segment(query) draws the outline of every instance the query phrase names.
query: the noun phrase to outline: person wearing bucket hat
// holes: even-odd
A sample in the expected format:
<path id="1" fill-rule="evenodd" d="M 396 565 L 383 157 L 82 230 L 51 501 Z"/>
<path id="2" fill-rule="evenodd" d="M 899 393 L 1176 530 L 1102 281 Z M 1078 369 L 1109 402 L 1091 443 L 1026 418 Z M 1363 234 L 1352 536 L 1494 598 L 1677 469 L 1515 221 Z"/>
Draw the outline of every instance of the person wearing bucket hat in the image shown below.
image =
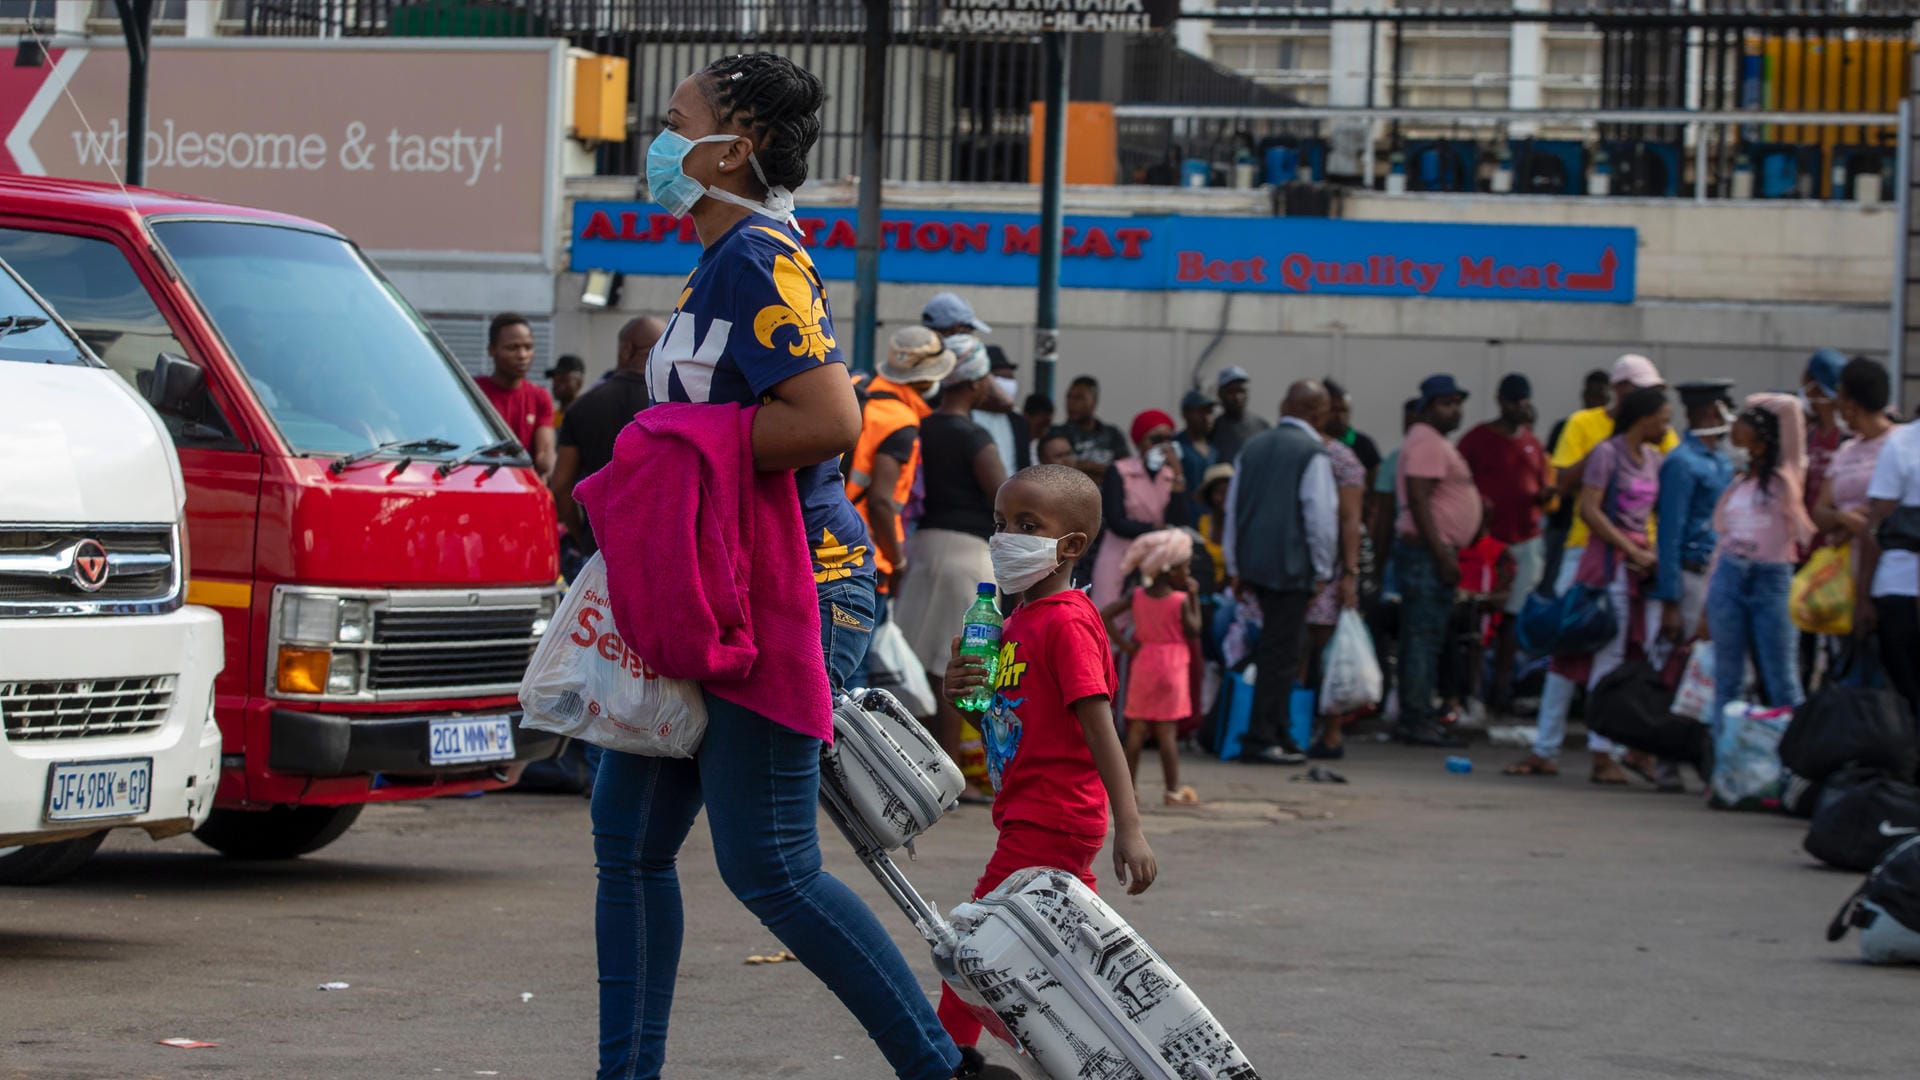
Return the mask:
<path id="1" fill-rule="evenodd" d="M 1120 596 L 1126 573 L 1123 566 L 1127 552 L 1137 537 L 1162 528 L 1186 526 L 1190 519 L 1184 472 L 1172 448 L 1175 427 L 1173 417 L 1156 408 L 1136 415 L 1129 429 L 1140 456 L 1121 459 L 1108 469 L 1102 487 L 1104 528 L 1094 562 L 1092 600 L 1102 610 Z"/>
<path id="2" fill-rule="evenodd" d="M 888 597 L 906 568 L 905 530 L 899 514 L 911 496 L 921 460 L 919 424 L 932 411 L 927 399 L 954 370 L 957 359 L 935 332 L 920 326 L 908 326 L 895 333 L 869 387 L 859 438 L 850 462 L 845 492 L 867 524 L 872 540 L 881 596 Z"/>
<path id="3" fill-rule="evenodd" d="M 1226 575 L 1224 544 L 1228 523 L 1227 498 L 1235 472 L 1234 464 L 1222 462 L 1208 467 L 1199 486 L 1197 502 L 1201 509 L 1195 523 L 1214 570 L 1214 581 L 1207 583 L 1213 592 L 1224 586 Z"/>

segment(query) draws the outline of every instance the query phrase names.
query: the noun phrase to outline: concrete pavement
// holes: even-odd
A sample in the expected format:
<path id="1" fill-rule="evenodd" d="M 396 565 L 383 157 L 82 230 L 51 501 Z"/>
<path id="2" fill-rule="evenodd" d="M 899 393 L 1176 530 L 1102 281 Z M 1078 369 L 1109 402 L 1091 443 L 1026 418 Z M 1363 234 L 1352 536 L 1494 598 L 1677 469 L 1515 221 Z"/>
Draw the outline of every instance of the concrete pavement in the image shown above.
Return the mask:
<path id="1" fill-rule="evenodd" d="M 1341 767 L 1347 787 L 1291 782 L 1300 771 L 1188 762 L 1187 777 L 1212 804 L 1199 812 L 1151 810 L 1147 825 L 1163 874 L 1151 892 L 1115 904 L 1189 980 L 1270 1078 L 1911 1077 L 1920 971 L 1865 968 L 1853 944 L 1828 946 L 1821 931 L 1858 878 L 1819 869 L 1799 850 L 1800 822 L 1705 811 L 1696 799 L 1592 788 L 1577 769 L 1558 780 L 1512 780 L 1495 774 L 1512 752 L 1477 748 L 1472 776 L 1446 774 L 1441 753 L 1361 744 Z M 370 808 L 347 837 L 314 857 L 286 864 L 230 864 L 186 837 L 160 844 L 117 836 L 76 880 L 54 888 L 0 891 L 0 1077 L 572 1077 L 592 1075 L 596 1034 L 591 846 L 585 801 L 561 796 L 496 795 Z M 720 885 L 702 824 L 682 857 L 688 929 L 666 1077 L 881 1080 L 889 1073 L 848 1016 L 799 965 L 744 966 L 744 958 L 780 948 Z M 986 811 L 966 808 L 925 837 L 909 876 L 945 907 L 965 897 L 992 844 Z M 828 864 L 875 904 L 930 991 L 937 985 L 918 939 L 828 828 Z M 175 1050 L 154 1043 L 176 1035 L 219 1042 L 218 1049 Z M 1142 771 L 1157 802 L 1157 765 L 1149 755 Z"/>

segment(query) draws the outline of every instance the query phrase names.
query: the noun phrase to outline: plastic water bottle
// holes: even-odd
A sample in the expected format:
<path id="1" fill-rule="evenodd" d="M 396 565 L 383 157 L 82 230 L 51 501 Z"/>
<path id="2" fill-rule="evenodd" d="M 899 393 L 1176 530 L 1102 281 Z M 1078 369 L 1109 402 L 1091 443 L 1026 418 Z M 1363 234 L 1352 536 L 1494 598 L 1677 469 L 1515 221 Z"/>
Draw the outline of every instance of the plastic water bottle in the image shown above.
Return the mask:
<path id="1" fill-rule="evenodd" d="M 1449 756 L 1445 761 L 1446 772 L 1457 774 L 1470 774 L 1474 768 L 1470 758 L 1462 756 Z"/>
<path id="2" fill-rule="evenodd" d="M 957 703 L 960 709 L 972 712 L 984 712 L 990 707 L 994 694 L 994 685 L 998 669 L 1003 620 L 995 602 L 996 588 L 993 583 L 980 583 L 977 588 L 977 597 L 966 613 L 960 655 L 977 659 L 986 667 L 987 680 L 984 685 Z"/>

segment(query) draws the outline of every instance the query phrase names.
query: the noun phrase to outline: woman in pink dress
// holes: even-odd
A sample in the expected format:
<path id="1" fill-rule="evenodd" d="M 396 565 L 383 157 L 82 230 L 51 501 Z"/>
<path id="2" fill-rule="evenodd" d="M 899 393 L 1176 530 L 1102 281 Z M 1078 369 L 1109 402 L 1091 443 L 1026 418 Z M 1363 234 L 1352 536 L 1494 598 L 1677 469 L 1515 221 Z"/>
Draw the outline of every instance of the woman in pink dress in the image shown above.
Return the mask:
<path id="1" fill-rule="evenodd" d="M 1111 636 L 1131 659 L 1128 691 L 1125 698 L 1126 752 L 1131 773 L 1137 778 L 1140 755 L 1149 737 L 1155 741 L 1163 772 L 1167 806 L 1196 806 L 1200 802 L 1194 789 L 1179 782 L 1177 727 L 1193 713 L 1189 679 L 1190 641 L 1200 635 L 1201 623 L 1197 592 L 1189 586 L 1188 571 L 1192 556 L 1192 539 L 1185 530 L 1160 530 L 1136 538 L 1128 553 L 1128 573 L 1137 566 L 1143 582 L 1102 610 Z M 1132 637 L 1125 636 L 1117 621 L 1122 614 L 1131 614 Z"/>

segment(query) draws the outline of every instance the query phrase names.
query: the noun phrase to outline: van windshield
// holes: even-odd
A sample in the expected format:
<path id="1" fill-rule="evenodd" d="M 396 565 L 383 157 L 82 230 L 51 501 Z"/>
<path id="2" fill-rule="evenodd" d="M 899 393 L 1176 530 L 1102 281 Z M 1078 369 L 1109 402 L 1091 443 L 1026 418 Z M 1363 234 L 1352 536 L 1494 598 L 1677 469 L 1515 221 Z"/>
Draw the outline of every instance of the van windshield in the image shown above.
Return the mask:
<path id="1" fill-rule="evenodd" d="M 0 362 L 9 361 L 84 365 L 92 363 L 48 312 L 6 271 L 0 269 Z"/>
<path id="2" fill-rule="evenodd" d="M 346 454 L 396 442 L 440 439 L 466 451 L 496 443 L 508 436 L 462 370 L 438 346 L 417 314 L 375 273 L 353 246 L 335 237 L 279 226 L 237 222 L 164 221 L 152 229 L 222 337 L 291 448 L 300 454 Z"/>

